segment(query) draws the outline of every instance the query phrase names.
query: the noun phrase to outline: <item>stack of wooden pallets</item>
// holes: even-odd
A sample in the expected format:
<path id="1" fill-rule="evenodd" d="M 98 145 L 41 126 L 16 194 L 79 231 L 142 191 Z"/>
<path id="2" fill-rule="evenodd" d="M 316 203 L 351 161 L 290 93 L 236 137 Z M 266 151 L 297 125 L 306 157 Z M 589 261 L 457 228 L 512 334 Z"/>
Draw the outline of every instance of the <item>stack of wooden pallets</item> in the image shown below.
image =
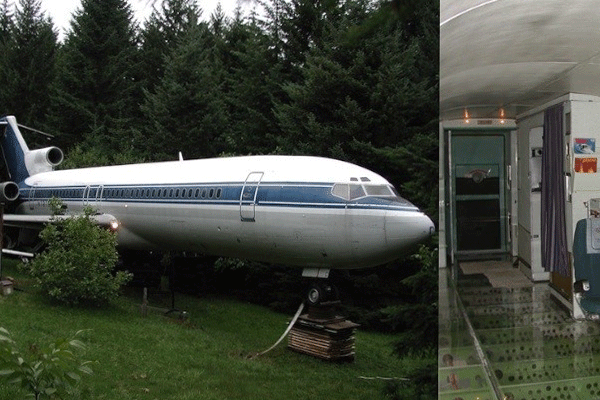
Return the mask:
<path id="1" fill-rule="evenodd" d="M 299 317 L 289 334 L 288 348 L 306 354 L 322 359 L 336 361 L 353 361 L 355 356 L 355 330 L 359 325 L 347 320 L 342 317 L 330 317 L 325 319 L 315 318 L 310 312 Z"/>

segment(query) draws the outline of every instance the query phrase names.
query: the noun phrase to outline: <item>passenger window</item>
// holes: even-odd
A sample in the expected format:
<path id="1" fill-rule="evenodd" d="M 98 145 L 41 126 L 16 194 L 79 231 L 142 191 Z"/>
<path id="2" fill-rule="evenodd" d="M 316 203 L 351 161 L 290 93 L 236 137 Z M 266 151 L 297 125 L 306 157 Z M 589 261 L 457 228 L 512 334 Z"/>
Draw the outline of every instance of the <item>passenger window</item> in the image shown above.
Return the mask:
<path id="1" fill-rule="evenodd" d="M 209 191 L 209 198 L 213 198 L 214 193 L 214 189 L 212 187 Z"/>
<path id="2" fill-rule="evenodd" d="M 217 199 L 221 198 L 222 193 L 222 189 L 220 188 L 218 188 L 216 192 L 216 197 Z"/>

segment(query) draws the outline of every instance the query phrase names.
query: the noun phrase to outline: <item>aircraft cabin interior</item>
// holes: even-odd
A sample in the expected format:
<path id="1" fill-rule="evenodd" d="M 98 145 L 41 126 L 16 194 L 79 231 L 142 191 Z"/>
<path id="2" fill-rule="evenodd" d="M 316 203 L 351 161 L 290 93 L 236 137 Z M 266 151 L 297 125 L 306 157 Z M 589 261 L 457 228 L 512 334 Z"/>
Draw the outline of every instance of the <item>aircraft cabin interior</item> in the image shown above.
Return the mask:
<path id="1" fill-rule="evenodd" d="M 600 10 L 595 0 L 575 0 L 567 3 L 556 0 L 540 2 L 513 0 L 440 0 L 440 17 L 439 238 L 440 317 L 438 374 L 439 400 L 546 399 L 600 399 L 600 172 L 597 167 L 600 156 Z"/>

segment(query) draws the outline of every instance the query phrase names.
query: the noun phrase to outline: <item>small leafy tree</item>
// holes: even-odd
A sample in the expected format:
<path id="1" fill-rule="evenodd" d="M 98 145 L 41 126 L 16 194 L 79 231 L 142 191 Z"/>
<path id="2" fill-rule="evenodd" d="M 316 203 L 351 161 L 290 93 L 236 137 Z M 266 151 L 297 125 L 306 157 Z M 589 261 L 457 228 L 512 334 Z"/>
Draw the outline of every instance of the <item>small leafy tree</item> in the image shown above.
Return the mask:
<path id="1" fill-rule="evenodd" d="M 86 349 L 85 344 L 78 338 L 83 331 L 78 331 L 71 339 L 59 339 L 44 346 L 30 345 L 28 351 L 24 352 L 20 350 L 8 331 L 0 326 L 0 379 L 12 384 L 17 384 L 29 392 L 34 399 L 69 398 L 82 376 L 93 374 L 90 367 L 91 361 L 82 361 L 78 354 Z"/>
<path id="2" fill-rule="evenodd" d="M 123 271 L 113 273 L 118 257 L 116 250 L 116 234 L 95 224 L 91 218 L 94 212 L 91 208 L 86 208 L 82 215 L 65 218 L 56 217 L 41 231 L 40 236 L 47 247 L 43 252 L 38 255 L 25 267 L 35 280 L 37 286 L 48 296 L 61 302 L 69 304 L 77 304 L 81 302 L 97 305 L 105 304 L 116 298 L 121 287 L 131 279 L 131 274 Z M 60 213 L 62 206 L 61 201 L 51 200 L 51 206 L 55 215 Z"/>

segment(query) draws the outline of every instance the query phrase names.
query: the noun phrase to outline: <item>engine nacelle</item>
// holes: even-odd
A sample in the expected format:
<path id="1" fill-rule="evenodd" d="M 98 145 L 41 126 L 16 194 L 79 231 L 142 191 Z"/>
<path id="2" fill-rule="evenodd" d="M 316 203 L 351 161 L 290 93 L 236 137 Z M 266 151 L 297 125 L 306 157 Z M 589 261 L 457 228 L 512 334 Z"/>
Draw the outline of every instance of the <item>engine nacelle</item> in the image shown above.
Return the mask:
<path id="1" fill-rule="evenodd" d="M 0 203 L 5 204 L 9 203 L 16 200 L 19 195 L 19 188 L 17 184 L 10 181 L 8 181 L 0 184 Z"/>
<path id="2" fill-rule="evenodd" d="M 54 167 L 59 165 L 64 160 L 63 152 L 57 147 L 54 146 L 41 149 L 28 151 L 25 155 L 25 161 L 27 169 L 30 175 L 34 175 L 38 173 L 51 171 Z"/>

